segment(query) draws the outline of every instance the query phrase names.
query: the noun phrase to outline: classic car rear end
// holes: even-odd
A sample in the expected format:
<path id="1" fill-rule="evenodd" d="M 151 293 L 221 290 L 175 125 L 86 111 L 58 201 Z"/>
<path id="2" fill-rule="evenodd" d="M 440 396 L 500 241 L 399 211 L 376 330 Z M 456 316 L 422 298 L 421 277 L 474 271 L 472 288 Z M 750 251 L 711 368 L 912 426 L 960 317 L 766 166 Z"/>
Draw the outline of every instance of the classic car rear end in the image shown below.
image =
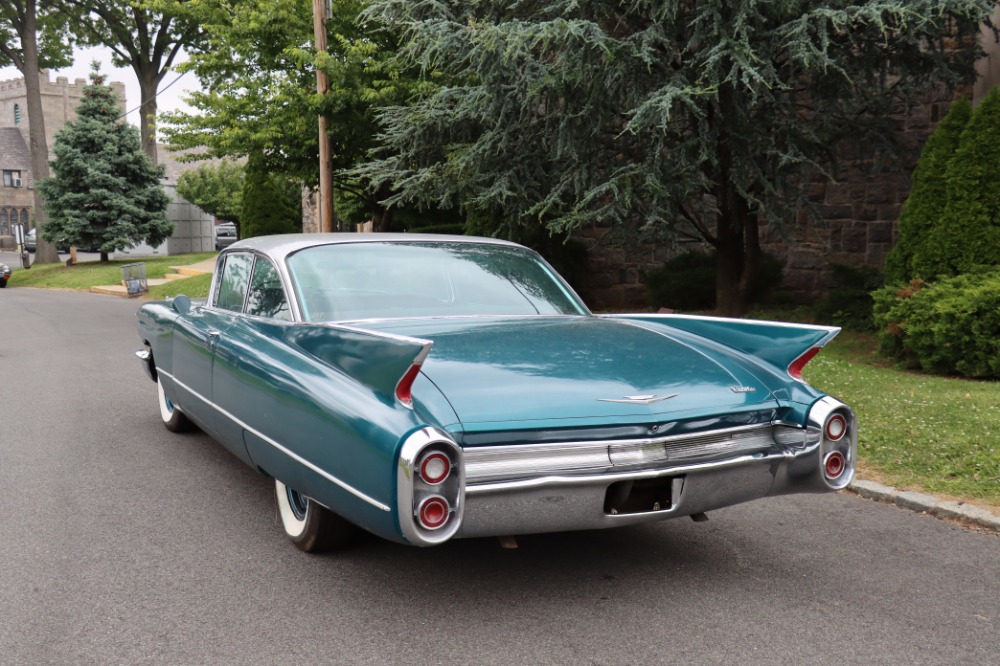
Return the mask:
<path id="1" fill-rule="evenodd" d="M 184 300 L 143 306 L 138 327 L 146 348 L 139 354 L 159 388 L 161 417 L 169 428 L 191 419 L 251 466 L 273 477 L 285 532 L 304 551 L 344 544 L 354 524 L 389 539 L 426 547 L 455 538 L 614 527 L 704 512 L 769 495 L 839 490 L 850 482 L 856 461 L 856 424 L 851 409 L 802 382 L 800 367 L 838 332 L 832 328 L 666 315 L 593 316 L 572 291 L 534 252 L 506 242 L 462 237 L 331 235 L 263 237 L 237 243 L 222 253 L 208 304 L 192 306 Z"/>

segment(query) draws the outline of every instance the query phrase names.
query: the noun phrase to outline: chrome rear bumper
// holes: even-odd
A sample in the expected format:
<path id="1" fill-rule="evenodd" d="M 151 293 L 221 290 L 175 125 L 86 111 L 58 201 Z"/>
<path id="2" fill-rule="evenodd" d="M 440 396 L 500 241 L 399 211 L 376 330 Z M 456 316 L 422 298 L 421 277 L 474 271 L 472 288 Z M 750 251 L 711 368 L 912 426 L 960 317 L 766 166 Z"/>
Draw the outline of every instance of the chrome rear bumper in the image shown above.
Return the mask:
<path id="1" fill-rule="evenodd" d="M 758 428 L 739 433 L 732 456 L 707 462 L 684 461 L 668 454 L 646 459 L 639 468 L 610 465 L 581 450 L 566 454 L 582 465 L 562 472 L 538 473 L 539 451 L 527 448 L 522 462 L 534 464 L 536 474 L 512 480 L 489 480 L 499 462 L 485 455 L 466 450 L 467 480 L 464 496 L 464 514 L 455 538 L 511 535 L 617 527 L 697 514 L 769 496 L 796 493 L 833 492 L 846 486 L 853 477 L 856 461 L 857 434 L 854 416 L 846 406 L 831 398 L 824 398 L 812 408 L 800 445 L 792 446 L 770 440 L 771 447 L 751 453 L 739 449 L 753 440 L 760 442 Z M 842 440 L 830 441 L 821 434 L 827 419 L 835 412 L 843 414 L 849 421 L 849 432 Z M 842 452 L 847 462 L 844 472 L 831 481 L 824 473 L 824 461 L 833 449 Z M 515 471 L 520 460 L 508 458 L 501 466 Z M 558 467 L 568 461 L 546 457 L 547 465 Z M 642 445 L 647 453 L 653 450 L 647 443 Z M 609 448 L 612 460 L 616 448 Z"/>
<path id="2" fill-rule="evenodd" d="M 617 527 L 701 513 L 768 496 L 804 492 L 828 492 L 832 490 L 822 479 L 820 445 L 816 444 L 803 451 L 775 454 L 759 454 L 704 464 L 681 466 L 660 470 L 591 476 L 551 477 L 515 482 L 487 484 L 466 487 L 464 517 L 456 538 L 509 535 Z M 621 483 L 652 479 L 664 480 L 663 489 L 669 491 L 669 506 L 662 502 L 657 510 L 652 504 L 647 511 L 618 513 L 608 504 L 609 494 Z"/>

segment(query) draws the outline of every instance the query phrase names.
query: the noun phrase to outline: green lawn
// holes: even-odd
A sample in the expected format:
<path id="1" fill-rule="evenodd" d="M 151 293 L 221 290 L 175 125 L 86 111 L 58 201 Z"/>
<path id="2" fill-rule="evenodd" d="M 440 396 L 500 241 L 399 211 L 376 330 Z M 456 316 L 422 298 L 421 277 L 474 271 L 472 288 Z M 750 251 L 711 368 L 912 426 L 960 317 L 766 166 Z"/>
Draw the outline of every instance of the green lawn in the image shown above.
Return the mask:
<path id="1" fill-rule="evenodd" d="M 844 332 L 805 368 L 804 376 L 810 383 L 850 404 L 859 416 L 859 446 L 863 475 L 895 485 L 969 500 L 1000 509 L 1000 383 L 923 375 L 896 369 L 880 361 L 875 354 L 876 343 L 873 336 Z"/>
<path id="2" fill-rule="evenodd" d="M 209 292 L 212 274 L 205 274 L 171 281 L 164 284 L 150 287 L 146 298 L 154 300 L 159 300 L 183 294 L 193 299 L 202 299 L 207 298 Z"/>
<path id="3" fill-rule="evenodd" d="M 87 291 L 93 286 L 113 285 L 120 284 L 122 279 L 121 266 L 131 263 L 136 263 L 136 260 L 116 260 L 105 263 L 97 262 L 82 262 L 68 267 L 61 263 L 36 265 L 27 270 L 15 270 L 9 281 L 9 287 L 32 287 L 77 290 Z M 165 274 L 172 272 L 171 266 L 181 266 L 198 262 L 216 256 L 214 252 L 163 257 L 145 258 L 139 260 L 146 264 L 147 279 L 163 278 Z"/>

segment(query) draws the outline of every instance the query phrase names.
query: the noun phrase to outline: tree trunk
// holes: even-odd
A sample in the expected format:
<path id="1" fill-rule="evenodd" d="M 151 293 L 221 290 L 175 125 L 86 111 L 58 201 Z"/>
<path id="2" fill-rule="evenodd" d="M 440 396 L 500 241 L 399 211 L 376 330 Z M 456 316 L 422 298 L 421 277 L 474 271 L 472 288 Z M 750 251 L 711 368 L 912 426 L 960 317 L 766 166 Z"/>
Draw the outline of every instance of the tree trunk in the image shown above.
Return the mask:
<path id="1" fill-rule="evenodd" d="M 375 214 L 373 217 L 373 232 L 382 232 L 380 233 L 390 232 L 393 218 L 393 210 L 377 206 Z"/>
<path id="2" fill-rule="evenodd" d="M 36 183 L 49 175 L 48 164 L 48 151 L 40 89 L 40 79 L 36 23 L 36 0 L 28 0 L 25 4 L 25 16 L 20 37 L 24 59 L 22 73 L 24 77 L 29 125 L 29 147 L 31 151 L 35 225 L 37 232 L 35 264 L 57 263 L 59 259 L 56 246 L 43 238 L 43 230 L 47 218 L 44 201 Z"/>
<path id="3" fill-rule="evenodd" d="M 392 193 L 386 188 L 382 188 L 376 193 L 376 198 L 372 203 L 372 210 L 373 232 L 388 232 L 391 230 L 394 214 L 394 209 L 383 206 L 380 202 L 389 196 Z"/>
<path id="4" fill-rule="evenodd" d="M 156 96 L 161 77 L 154 69 L 146 71 L 136 71 L 140 87 L 141 104 L 140 109 L 140 130 L 142 149 L 150 159 L 154 165 L 158 164 L 156 133 L 156 118 L 158 107 Z"/>
<path id="5" fill-rule="evenodd" d="M 720 316 L 739 317 L 745 314 L 750 298 L 758 280 L 760 250 L 757 218 L 743 198 L 732 192 L 719 191 L 719 220 L 717 232 L 716 311 Z"/>

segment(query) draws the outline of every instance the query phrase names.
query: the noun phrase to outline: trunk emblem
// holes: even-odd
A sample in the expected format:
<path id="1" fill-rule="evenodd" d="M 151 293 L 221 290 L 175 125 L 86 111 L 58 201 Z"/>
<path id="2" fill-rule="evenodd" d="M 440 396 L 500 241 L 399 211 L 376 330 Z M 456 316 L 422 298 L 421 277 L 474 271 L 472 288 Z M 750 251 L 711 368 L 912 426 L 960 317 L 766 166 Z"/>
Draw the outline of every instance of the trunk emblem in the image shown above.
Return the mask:
<path id="1" fill-rule="evenodd" d="M 649 395 L 624 396 L 620 399 L 595 399 L 599 401 L 616 403 L 639 404 L 650 404 L 670 399 L 677 396 L 677 393 L 665 396 Z"/>
<path id="2" fill-rule="evenodd" d="M 733 386 L 729 388 L 735 393 L 752 393 L 756 391 L 756 388 L 751 386 Z"/>

